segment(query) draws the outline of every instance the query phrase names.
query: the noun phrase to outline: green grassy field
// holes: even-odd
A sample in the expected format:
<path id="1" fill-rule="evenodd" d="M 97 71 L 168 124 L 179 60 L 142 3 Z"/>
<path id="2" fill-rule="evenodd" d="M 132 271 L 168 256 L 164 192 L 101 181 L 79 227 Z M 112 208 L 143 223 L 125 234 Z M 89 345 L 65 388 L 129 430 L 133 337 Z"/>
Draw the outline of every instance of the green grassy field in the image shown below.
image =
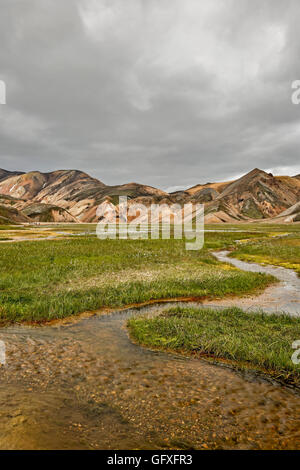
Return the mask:
<path id="1" fill-rule="evenodd" d="M 254 369 L 269 373 L 275 378 L 300 386 L 300 374 L 299 365 L 293 364 L 291 357 L 293 353 L 292 343 L 300 338 L 300 318 L 293 318 L 283 315 L 268 315 L 261 313 L 248 313 L 236 308 L 229 308 L 222 310 L 205 309 L 185 307 L 177 307 L 166 310 L 158 316 L 150 317 L 137 317 L 129 320 L 128 325 L 131 336 L 139 343 L 145 346 L 208 357 L 224 360 L 242 369 Z"/>
<path id="2" fill-rule="evenodd" d="M 206 233 L 205 248 L 200 251 L 185 251 L 185 240 L 100 240 L 92 236 L 36 242 L 0 243 L 0 322 L 42 321 L 65 317 L 85 311 L 98 309 L 102 307 L 120 307 L 129 304 L 174 297 L 217 298 L 233 295 L 243 295 L 265 287 L 274 280 L 272 277 L 257 273 L 243 272 L 227 264 L 218 262 L 209 252 L 213 250 L 231 247 L 236 239 L 245 239 L 261 237 L 261 233 L 244 233 Z"/>
<path id="3" fill-rule="evenodd" d="M 296 234 L 291 234 L 287 237 L 265 240 L 258 242 L 253 242 L 239 245 L 233 254 L 233 256 L 245 261 L 256 262 L 262 264 L 270 264 L 292 269 L 296 271 L 300 276 L 300 233 Z"/>

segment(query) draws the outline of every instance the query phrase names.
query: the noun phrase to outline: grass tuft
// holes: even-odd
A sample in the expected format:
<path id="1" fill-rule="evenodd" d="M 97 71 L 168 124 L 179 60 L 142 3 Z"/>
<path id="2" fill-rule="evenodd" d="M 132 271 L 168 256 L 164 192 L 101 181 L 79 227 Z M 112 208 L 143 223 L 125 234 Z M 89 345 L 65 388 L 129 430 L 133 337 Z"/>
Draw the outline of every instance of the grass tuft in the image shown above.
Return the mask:
<path id="1" fill-rule="evenodd" d="M 264 313 L 248 313 L 238 308 L 217 309 L 182 307 L 168 309 L 158 316 L 148 317 L 136 317 L 128 320 L 128 327 L 131 335 L 138 343 L 150 347 L 175 351 L 226 360 L 241 368 L 248 368 L 269 373 L 275 378 L 300 386 L 300 366 L 293 363 L 291 357 L 294 352 L 292 348 L 293 342 L 300 339 L 300 319 L 290 317 L 286 315 L 268 315 Z"/>

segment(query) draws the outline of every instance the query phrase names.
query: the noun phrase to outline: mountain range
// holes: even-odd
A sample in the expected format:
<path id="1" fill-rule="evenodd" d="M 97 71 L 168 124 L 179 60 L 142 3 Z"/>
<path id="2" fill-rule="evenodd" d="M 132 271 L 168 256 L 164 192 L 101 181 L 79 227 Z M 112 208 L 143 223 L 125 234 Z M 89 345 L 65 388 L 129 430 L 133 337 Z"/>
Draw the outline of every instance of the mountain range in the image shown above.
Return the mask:
<path id="1" fill-rule="evenodd" d="M 47 173 L 36 171 L 27 173 L 0 169 L 0 223 L 61 222 L 97 222 L 99 218 L 96 213 L 100 204 L 107 201 L 118 209 L 118 196 L 128 196 L 129 204 L 136 203 L 141 203 L 147 206 L 153 203 L 160 204 L 166 204 L 203 203 L 205 207 L 205 223 L 228 223 L 262 221 L 286 223 L 293 222 L 300 222 L 300 174 L 293 177 L 287 176 L 276 176 L 261 170 L 255 169 L 234 181 L 199 184 L 183 191 L 168 193 L 150 186 L 135 183 L 113 186 L 109 186 L 81 171 L 75 170 L 59 170 Z"/>

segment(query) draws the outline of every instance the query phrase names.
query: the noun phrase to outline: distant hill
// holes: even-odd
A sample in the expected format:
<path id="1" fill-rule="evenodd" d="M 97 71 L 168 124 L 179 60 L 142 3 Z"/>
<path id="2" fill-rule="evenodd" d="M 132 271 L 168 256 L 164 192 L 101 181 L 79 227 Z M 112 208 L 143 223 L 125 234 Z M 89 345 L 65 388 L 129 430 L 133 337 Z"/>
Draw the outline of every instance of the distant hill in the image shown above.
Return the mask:
<path id="1" fill-rule="evenodd" d="M 23 172 L 12 171 L 8 171 L 6 170 L 0 169 L 0 181 L 4 180 L 11 177 L 23 174 Z"/>
<path id="2" fill-rule="evenodd" d="M 299 202 L 294 205 L 281 213 L 276 217 L 272 219 L 271 218 L 271 222 L 278 223 L 285 223 L 300 222 L 300 202 Z"/>
<path id="3" fill-rule="evenodd" d="M 72 217 L 73 221 L 82 222 L 90 222 L 97 221 L 96 211 L 99 205 L 107 199 L 117 205 L 119 196 L 126 196 L 131 199 L 142 197 L 156 198 L 169 195 L 165 192 L 151 187 L 135 183 L 131 183 L 118 186 L 108 186 L 83 172 L 76 170 L 60 170 L 48 173 L 43 173 L 36 171 L 27 173 L 17 172 L 8 172 L 5 170 L 0 170 L 0 194 L 4 195 L 8 195 L 19 200 L 17 207 L 19 210 L 23 210 L 34 220 L 39 220 L 37 204 L 42 204 L 54 206 L 65 210 L 64 218 L 66 222 Z M 29 203 L 35 208 L 34 213 L 28 213 L 28 207 Z M 40 218 L 44 219 L 45 213 Z"/>
<path id="4" fill-rule="evenodd" d="M 286 176 L 274 176 L 259 169 L 255 169 L 234 181 L 199 184 L 183 191 L 177 191 L 170 194 L 150 186 L 134 183 L 113 186 L 109 186 L 81 171 L 75 170 L 59 170 L 48 173 L 43 173 L 36 171 L 27 173 L 19 172 L 10 172 L 6 170 L 0 169 L 0 194 L 4 207 L 12 208 L 19 213 L 11 218 L 26 221 L 57 222 L 97 222 L 99 218 L 96 214 L 97 208 L 104 202 L 108 202 L 117 208 L 119 196 L 128 196 L 129 204 L 140 203 L 148 206 L 152 203 L 168 204 L 201 203 L 205 204 L 205 219 L 207 223 L 249 222 L 275 219 L 300 202 L 300 175 L 292 177 Z M 290 221 L 298 221 L 297 217 L 292 217 Z"/>
<path id="5" fill-rule="evenodd" d="M 14 224 L 18 224 L 27 223 L 31 221 L 24 213 L 20 211 L 15 207 L 18 203 L 18 200 L 6 195 L 0 195 L 0 225 Z"/>
<path id="6" fill-rule="evenodd" d="M 300 200 L 300 180 L 286 176 L 282 177 L 276 177 L 258 169 L 254 169 L 242 177 L 228 184 L 222 186 L 218 195 L 214 197 L 213 202 L 209 202 L 206 208 L 206 212 L 224 222 L 224 213 L 238 220 L 243 220 L 252 219 L 259 220 L 267 218 L 275 217 L 283 211 Z"/>

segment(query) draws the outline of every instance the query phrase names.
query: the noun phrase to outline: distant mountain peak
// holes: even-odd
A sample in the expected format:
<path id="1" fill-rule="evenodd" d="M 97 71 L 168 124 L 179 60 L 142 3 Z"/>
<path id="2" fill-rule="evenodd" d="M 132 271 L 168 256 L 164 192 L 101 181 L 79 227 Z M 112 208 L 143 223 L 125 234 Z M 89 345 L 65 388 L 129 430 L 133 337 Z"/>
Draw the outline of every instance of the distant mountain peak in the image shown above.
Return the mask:
<path id="1" fill-rule="evenodd" d="M 265 172 L 265 171 L 258 168 L 254 168 L 254 169 L 247 173 L 240 178 L 244 178 L 253 177 L 261 176 L 265 177 L 272 176 L 274 176 L 269 173 Z"/>

